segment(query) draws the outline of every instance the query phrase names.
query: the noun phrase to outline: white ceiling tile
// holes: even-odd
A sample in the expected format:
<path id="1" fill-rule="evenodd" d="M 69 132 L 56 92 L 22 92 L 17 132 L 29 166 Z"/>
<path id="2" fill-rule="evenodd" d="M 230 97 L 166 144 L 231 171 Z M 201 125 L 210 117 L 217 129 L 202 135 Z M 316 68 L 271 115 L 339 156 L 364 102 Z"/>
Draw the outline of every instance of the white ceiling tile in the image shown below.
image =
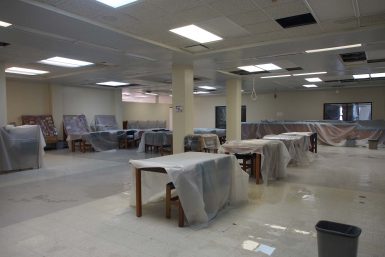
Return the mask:
<path id="1" fill-rule="evenodd" d="M 302 0 L 298 0 L 296 1 L 292 1 L 288 3 L 284 4 L 276 5 L 269 7 L 265 8 L 264 11 L 274 19 L 276 19 L 288 17 L 302 14 L 311 12 L 309 10 Z"/>
<path id="2" fill-rule="evenodd" d="M 224 38 L 229 37 L 236 37 L 249 35 L 250 33 L 229 19 L 225 17 L 222 16 L 217 18 L 205 21 L 200 22 L 196 25 L 200 26 L 205 29 Z"/>
<path id="3" fill-rule="evenodd" d="M 257 4 L 259 7 L 263 8 L 285 4 L 296 1 L 298 0 L 279 0 L 275 1 L 269 0 L 253 0 L 253 2 Z"/>
<path id="4" fill-rule="evenodd" d="M 373 15 L 360 17 L 361 25 L 362 26 L 371 26 L 379 24 L 385 24 L 385 14 L 379 14 L 377 15 Z"/>
<path id="5" fill-rule="evenodd" d="M 244 26 L 244 28 L 248 31 L 253 34 L 256 34 L 270 32 L 282 30 L 282 27 L 276 22 L 271 20 L 269 21 L 262 22 L 260 23 L 252 24 Z"/>
<path id="6" fill-rule="evenodd" d="M 246 12 L 238 13 L 237 14 L 228 16 L 228 18 L 232 20 L 238 24 L 242 26 L 243 25 L 253 24 L 265 21 L 272 19 L 263 12 L 263 11 L 257 9 L 255 10 Z"/>
<path id="7" fill-rule="evenodd" d="M 250 0 L 241 0 L 243 1 L 235 0 L 228 0 L 224 1 L 222 0 L 219 0 L 211 2 L 208 5 L 210 6 L 215 10 L 220 12 L 225 15 L 232 15 L 238 13 L 249 11 L 256 9 L 257 9 L 256 5 Z"/>
<path id="8" fill-rule="evenodd" d="M 385 1 L 383 0 L 358 0 L 358 5 L 361 16 L 367 16 L 375 14 L 382 14 L 384 17 L 385 15 Z"/>
<path id="9" fill-rule="evenodd" d="M 308 2 L 318 19 L 322 21 L 327 20 L 343 19 L 349 17 L 354 17 L 354 11 L 353 7 L 352 2 L 351 0 L 337 0 L 339 1 L 331 0 L 321 0 L 323 1 L 315 0 L 308 0 Z"/>

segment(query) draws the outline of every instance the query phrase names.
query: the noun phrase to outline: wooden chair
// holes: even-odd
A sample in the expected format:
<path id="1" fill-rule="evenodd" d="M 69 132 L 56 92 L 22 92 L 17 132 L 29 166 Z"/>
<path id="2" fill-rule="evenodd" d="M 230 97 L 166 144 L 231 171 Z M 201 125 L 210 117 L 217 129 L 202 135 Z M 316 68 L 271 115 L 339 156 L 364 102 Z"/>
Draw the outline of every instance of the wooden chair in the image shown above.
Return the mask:
<path id="1" fill-rule="evenodd" d="M 183 227 L 184 225 L 184 211 L 182 207 L 181 203 L 178 196 L 176 196 L 172 197 L 172 190 L 176 188 L 172 182 L 169 182 L 166 186 L 166 218 L 170 219 L 171 217 L 171 205 L 176 205 L 178 209 L 178 225 L 179 227 Z"/>
<path id="2" fill-rule="evenodd" d="M 260 184 L 259 183 L 261 175 L 260 169 L 261 171 L 261 155 L 256 153 L 247 153 L 243 154 L 235 154 L 236 158 L 239 160 L 241 160 L 240 164 L 243 170 L 247 172 L 250 170 L 250 175 L 254 175 L 256 179 L 256 184 Z"/>

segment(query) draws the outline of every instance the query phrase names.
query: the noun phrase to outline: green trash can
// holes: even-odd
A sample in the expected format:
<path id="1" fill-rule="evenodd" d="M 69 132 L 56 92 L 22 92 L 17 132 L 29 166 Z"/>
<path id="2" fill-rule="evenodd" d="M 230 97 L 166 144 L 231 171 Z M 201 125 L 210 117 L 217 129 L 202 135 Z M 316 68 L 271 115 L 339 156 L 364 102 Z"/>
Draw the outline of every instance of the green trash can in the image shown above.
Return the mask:
<path id="1" fill-rule="evenodd" d="M 316 224 L 318 249 L 318 257 L 357 257 L 358 241 L 359 237 L 361 233 L 361 229 L 355 226 L 344 224 L 334 222 L 330 221 L 321 220 Z"/>

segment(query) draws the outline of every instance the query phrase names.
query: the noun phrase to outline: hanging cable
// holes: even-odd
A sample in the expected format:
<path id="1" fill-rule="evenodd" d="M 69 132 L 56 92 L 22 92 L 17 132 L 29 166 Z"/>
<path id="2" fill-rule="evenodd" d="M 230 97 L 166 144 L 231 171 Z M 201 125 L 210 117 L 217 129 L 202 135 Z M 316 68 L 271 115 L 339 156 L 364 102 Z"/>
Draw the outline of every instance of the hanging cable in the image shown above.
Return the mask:
<path id="1" fill-rule="evenodd" d="M 253 85 L 251 95 L 251 100 L 256 101 L 257 100 L 257 96 L 255 90 L 255 75 L 253 78 Z"/>

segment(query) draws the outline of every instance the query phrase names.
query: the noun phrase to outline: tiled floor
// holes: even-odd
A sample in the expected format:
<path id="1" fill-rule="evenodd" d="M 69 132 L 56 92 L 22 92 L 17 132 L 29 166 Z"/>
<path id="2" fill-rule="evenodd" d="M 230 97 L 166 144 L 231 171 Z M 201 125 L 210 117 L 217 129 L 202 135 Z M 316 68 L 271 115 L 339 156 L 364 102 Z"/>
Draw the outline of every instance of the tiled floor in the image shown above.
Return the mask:
<path id="1" fill-rule="evenodd" d="M 47 152 L 45 158 L 46 168 L 0 175 L 0 257 L 44 256 L 49 257 L 63 256 L 144 257 L 180 256 L 193 257 L 219 256 L 224 257 L 254 256 L 301 257 L 317 257 L 317 245 L 315 225 L 319 220 L 325 219 L 359 226 L 363 231 L 359 239 L 358 257 L 385 257 L 385 149 L 371 150 L 363 148 L 331 147 L 321 146 L 313 163 L 306 167 L 288 167 L 288 176 L 285 180 L 272 182 L 269 186 L 257 185 L 250 179 L 249 204 L 223 211 L 206 229 L 177 228 L 176 214 L 171 220 L 164 219 L 164 204 L 154 204 L 145 208 L 143 218 L 136 218 L 134 209 L 129 206 L 128 160 L 149 157 L 131 150 L 123 150 L 95 153 L 70 153 L 65 150 Z"/>

